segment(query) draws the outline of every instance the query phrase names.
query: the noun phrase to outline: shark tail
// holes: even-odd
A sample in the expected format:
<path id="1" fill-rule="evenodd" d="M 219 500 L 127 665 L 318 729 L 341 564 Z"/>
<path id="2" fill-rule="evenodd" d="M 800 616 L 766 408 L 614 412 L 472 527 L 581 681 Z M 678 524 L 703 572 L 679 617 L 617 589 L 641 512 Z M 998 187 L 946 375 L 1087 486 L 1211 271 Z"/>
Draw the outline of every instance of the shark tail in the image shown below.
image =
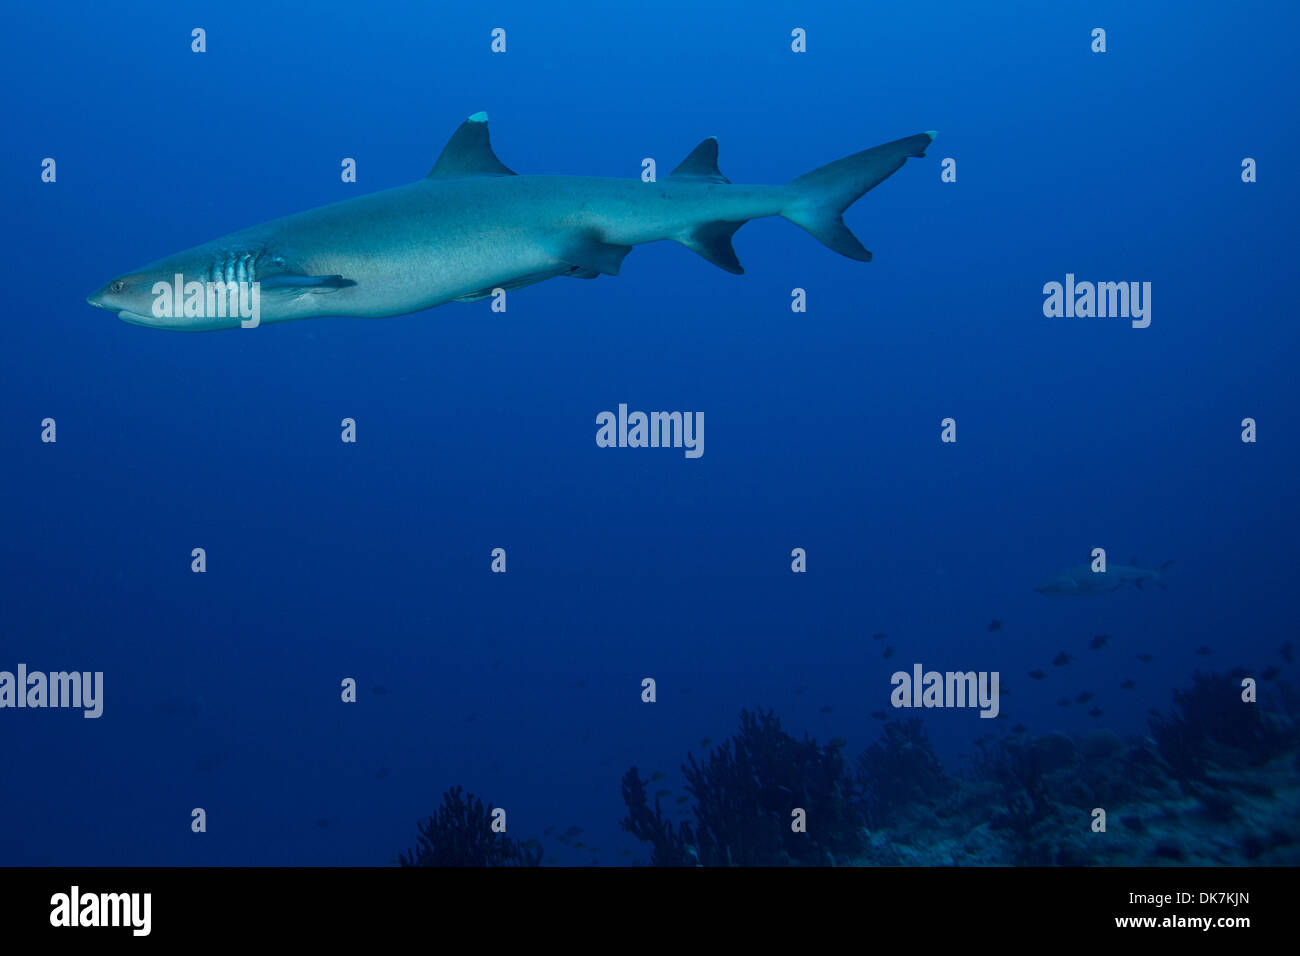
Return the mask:
<path id="1" fill-rule="evenodd" d="M 832 250 L 857 261 L 871 261 L 872 255 L 844 224 L 841 214 L 867 192 L 896 172 L 908 158 L 923 157 L 926 149 L 937 135 L 933 132 L 925 132 L 891 142 L 845 157 L 800 176 L 789 183 L 793 199 L 780 214 L 812 235 Z"/>

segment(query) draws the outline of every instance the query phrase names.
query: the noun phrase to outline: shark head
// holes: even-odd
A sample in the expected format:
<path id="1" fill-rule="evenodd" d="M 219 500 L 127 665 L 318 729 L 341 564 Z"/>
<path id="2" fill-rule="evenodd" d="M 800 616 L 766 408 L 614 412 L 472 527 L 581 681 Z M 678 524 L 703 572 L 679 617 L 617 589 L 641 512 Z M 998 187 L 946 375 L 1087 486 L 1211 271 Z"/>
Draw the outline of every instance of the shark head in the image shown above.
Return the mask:
<path id="1" fill-rule="evenodd" d="M 152 291 L 156 277 L 148 272 L 127 273 L 112 280 L 87 297 L 87 302 L 94 307 L 116 314 L 122 320 L 136 325 L 159 326 L 165 324 L 153 317 L 153 303 L 156 297 Z"/>
<path id="2" fill-rule="evenodd" d="M 358 283 L 335 274 L 306 274 L 283 253 L 270 251 L 259 242 L 232 244 L 219 240 L 155 262 L 114 279 L 86 298 L 89 305 L 113 313 L 126 323 L 181 332 L 258 326 L 262 320 L 277 321 L 324 313 L 318 303 Z M 264 295 L 268 306 L 266 314 L 262 310 Z"/>
<path id="3" fill-rule="evenodd" d="M 1043 595 L 1052 596 L 1072 595 L 1080 592 L 1079 583 L 1071 576 L 1067 574 L 1060 574 L 1034 587 L 1035 591 Z"/>

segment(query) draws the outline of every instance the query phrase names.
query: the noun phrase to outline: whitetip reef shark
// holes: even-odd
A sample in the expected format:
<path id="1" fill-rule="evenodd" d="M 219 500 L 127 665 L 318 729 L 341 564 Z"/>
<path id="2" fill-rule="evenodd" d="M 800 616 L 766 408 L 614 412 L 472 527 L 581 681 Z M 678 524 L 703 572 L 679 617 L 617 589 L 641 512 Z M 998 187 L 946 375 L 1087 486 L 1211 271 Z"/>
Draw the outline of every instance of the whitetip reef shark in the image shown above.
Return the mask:
<path id="1" fill-rule="evenodd" d="M 167 257 L 111 280 L 86 300 L 132 324 L 193 332 L 241 326 L 240 312 L 222 299 L 240 288 L 256 288 L 261 323 L 327 316 L 385 317 L 419 311 L 452 301 L 471 302 L 558 276 L 585 278 L 618 274 L 623 259 L 635 244 L 674 239 L 731 274 L 743 273 L 730 238 L 748 220 L 779 215 L 800 226 L 831 249 L 854 260 L 870 261 L 871 255 L 842 222 L 843 210 L 900 168 L 909 157 L 922 157 L 936 133 L 919 133 L 845 157 L 781 185 L 732 185 L 717 168 L 717 139 L 705 139 L 663 181 L 565 176 L 517 175 L 497 158 L 490 146 L 486 113 L 471 115 L 455 132 L 427 176 L 419 181 L 266 222 Z"/>
<path id="2" fill-rule="evenodd" d="M 1131 585 L 1142 591 L 1145 583 L 1152 583 L 1163 590 L 1167 590 L 1167 575 L 1175 562 L 1165 561 L 1158 570 L 1140 567 L 1138 560 L 1134 559 L 1130 565 L 1111 565 L 1103 572 L 1093 572 L 1089 564 L 1083 564 L 1065 570 L 1034 588 L 1038 593 L 1050 596 L 1085 596 L 1113 591 Z"/>

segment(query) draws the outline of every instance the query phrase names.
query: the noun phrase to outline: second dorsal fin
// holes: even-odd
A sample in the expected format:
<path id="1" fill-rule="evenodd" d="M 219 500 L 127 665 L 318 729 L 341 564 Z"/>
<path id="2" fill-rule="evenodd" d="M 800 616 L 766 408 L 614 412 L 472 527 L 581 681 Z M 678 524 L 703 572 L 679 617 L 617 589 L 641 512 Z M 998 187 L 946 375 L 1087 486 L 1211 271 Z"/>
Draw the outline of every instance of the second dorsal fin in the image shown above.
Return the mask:
<path id="1" fill-rule="evenodd" d="M 470 176 L 516 175 L 498 159 L 492 150 L 489 139 L 487 114 L 480 111 L 467 118 L 456 131 L 448 142 L 426 178 Z"/>
<path id="2" fill-rule="evenodd" d="M 670 174 L 670 178 L 698 180 L 726 184 L 731 182 L 719 171 L 717 162 L 718 152 L 718 143 L 715 137 L 709 137 L 700 143 Z"/>

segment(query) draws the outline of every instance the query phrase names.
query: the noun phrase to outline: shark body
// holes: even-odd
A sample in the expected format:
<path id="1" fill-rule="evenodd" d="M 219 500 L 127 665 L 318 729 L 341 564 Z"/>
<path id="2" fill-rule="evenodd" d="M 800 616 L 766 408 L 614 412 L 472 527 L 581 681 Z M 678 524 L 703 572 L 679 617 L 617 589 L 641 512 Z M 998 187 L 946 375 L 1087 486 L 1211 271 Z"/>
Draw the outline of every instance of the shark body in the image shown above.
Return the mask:
<path id="1" fill-rule="evenodd" d="M 1109 565 L 1105 572 L 1093 572 L 1088 564 L 1079 565 L 1065 570 L 1034 588 L 1039 593 L 1049 596 L 1082 596 L 1114 591 L 1130 585 L 1142 591 L 1145 584 L 1154 584 L 1163 589 L 1167 589 L 1166 575 L 1174 562 L 1165 562 L 1159 570 L 1141 568 L 1135 560 L 1131 565 Z"/>
<path id="2" fill-rule="evenodd" d="M 486 113 L 475 113 L 457 129 L 428 176 L 416 182 L 263 223 L 167 257 L 110 281 L 86 300 L 132 324 L 186 331 L 239 327 L 240 315 L 216 314 L 209 308 L 159 309 L 162 284 L 218 285 L 258 283 L 261 323 L 325 316 L 383 317 L 415 312 L 452 301 L 474 301 L 558 276 L 585 278 L 617 274 L 624 258 L 634 245 L 667 239 L 676 240 L 730 273 L 743 272 L 730 241 L 735 231 L 749 219 L 779 215 L 791 220 L 835 251 L 863 262 L 872 258 L 840 218 L 846 208 L 913 157 L 921 157 L 936 134 L 921 133 L 846 157 L 780 186 L 732 185 L 717 169 L 717 140 L 706 139 L 665 179 L 658 182 L 587 177 L 515 175 L 495 155 L 490 146 Z"/>

